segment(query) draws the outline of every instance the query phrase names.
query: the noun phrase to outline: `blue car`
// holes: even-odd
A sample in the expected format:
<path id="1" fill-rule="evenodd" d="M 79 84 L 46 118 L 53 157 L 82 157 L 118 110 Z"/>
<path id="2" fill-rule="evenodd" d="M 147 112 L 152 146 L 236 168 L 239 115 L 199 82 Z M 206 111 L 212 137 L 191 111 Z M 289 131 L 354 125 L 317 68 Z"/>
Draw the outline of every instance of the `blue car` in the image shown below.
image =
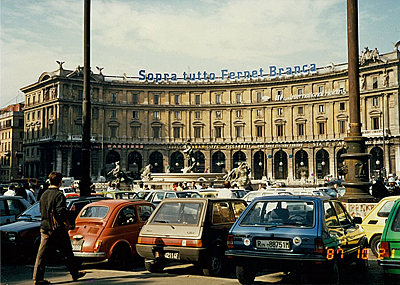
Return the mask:
<path id="1" fill-rule="evenodd" d="M 235 261 L 237 277 L 240 283 L 245 284 L 253 283 L 257 272 L 265 269 L 269 269 L 286 272 L 290 276 L 296 276 L 296 282 L 310 283 L 317 272 L 324 272 L 324 282 L 339 283 L 342 276 L 341 271 L 345 263 L 356 262 L 357 268 L 361 270 L 366 268 L 368 264 L 367 238 L 361 225 L 361 218 L 352 218 L 340 201 L 332 197 L 318 196 L 264 196 L 254 199 L 251 203 L 239 217 L 230 230 L 227 241 L 228 248 L 226 255 Z"/>

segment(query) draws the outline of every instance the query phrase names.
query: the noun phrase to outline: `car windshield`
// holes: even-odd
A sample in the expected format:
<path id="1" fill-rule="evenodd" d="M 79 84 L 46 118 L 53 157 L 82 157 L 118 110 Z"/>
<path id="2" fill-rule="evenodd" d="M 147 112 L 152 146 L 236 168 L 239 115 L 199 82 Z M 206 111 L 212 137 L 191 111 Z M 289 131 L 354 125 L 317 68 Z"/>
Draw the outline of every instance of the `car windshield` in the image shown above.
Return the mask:
<path id="1" fill-rule="evenodd" d="M 278 201 L 260 201 L 256 202 L 243 218 L 240 223 L 243 226 L 252 226 L 257 225 L 270 227 L 279 226 L 292 226 L 309 227 L 313 226 L 314 220 L 314 203 L 310 201 L 283 201 L 285 200 Z"/>
<path id="2" fill-rule="evenodd" d="M 202 203 L 194 202 L 191 203 L 187 202 L 180 203 L 164 203 L 158 208 L 157 212 L 151 221 L 152 224 L 162 223 L 173 224 L 194 225 L 198 224 L 199 219 L 202 206 Z"/>
<path id="3" fill-rule="evenodd" d="M 80 218 L 104 218 L 107 214 L 109 210 L 109 208 L 105 206 L 89 206 L 83 210 L 80 216 Z"/>
<path id="4" fill-rule="evenodd" d="M 18 218 L 18 220 L 41 220 L 41 214 L 40 209 L 39 202 L 38 202 L 34 204 L 22 213 Z"/>

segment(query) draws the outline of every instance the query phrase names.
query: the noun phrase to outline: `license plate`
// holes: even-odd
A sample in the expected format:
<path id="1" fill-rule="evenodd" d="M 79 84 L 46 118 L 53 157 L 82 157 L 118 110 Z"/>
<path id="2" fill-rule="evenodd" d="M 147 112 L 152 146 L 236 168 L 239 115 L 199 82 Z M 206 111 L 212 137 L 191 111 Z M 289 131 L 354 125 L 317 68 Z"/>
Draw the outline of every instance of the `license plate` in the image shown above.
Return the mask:
<path id="1" fill-rule="evenodd" d="M 71 241 L 72 251 L 81 251 L 82 249 L 82 244 L 84 243 L 75 241 L 71 240 L 73 241 Z"/>
<path id="2" fill-rule="evenodd" d="M 290 249 L 290 245 L 289 241 L 271 240 L 257 240 L 256 242 L 256 246 L 257 248 L 270 249 L 284 250 L 288 250 Z"/>
<path id="3" fill-rule="evenodd" d="M 165 258 L 170 259 L 179 259 L 179 253 L 177 252 L 165 252 L 164 255 Z"/>

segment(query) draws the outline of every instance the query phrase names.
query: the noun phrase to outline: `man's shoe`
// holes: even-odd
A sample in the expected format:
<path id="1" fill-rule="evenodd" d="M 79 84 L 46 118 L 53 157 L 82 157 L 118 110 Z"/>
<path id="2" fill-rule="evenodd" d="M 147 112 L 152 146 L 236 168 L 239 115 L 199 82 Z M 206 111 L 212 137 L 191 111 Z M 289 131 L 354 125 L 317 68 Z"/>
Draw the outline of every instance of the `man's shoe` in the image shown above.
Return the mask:
<path id="1" fill-rule="evenodd" d="M 76 281 L 80 278 L 86 275 L 86 271 L 80 271 L 76 274 L 78 275 L 73 275 L 72 278 L 73 281 Z"/>
<path id="2" fill-rule="evenodd" d="M 51 284 L 51 282 L 47 280 L 35 280 L 34 283 L 34 285 L 44 285 Z"/>

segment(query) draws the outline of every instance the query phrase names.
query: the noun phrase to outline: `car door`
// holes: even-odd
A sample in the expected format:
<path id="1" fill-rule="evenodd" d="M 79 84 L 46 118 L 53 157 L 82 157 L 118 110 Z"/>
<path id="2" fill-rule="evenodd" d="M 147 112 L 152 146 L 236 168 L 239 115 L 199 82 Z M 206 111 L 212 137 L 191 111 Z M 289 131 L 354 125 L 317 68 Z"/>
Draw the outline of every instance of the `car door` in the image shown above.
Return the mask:
<path id="1" fill-rule="evenodd" d="M 130 245 L 133 254 L 135 251 L 135 245 L 136 245 L 140 229 L 140 226 L 144 224 L 139 221 L 136 205 L 127 205 L 121 208 L 115 218 L 112 234 L 110 234 L 114 240 L 113 243 L 117 242 L 121 240 L 127 241 Z"/>
<path id="2" fill-rule="evenodd" d="M 340 226 L 343 228 L 346 242 L 344 248 L 344 254 L 349 254 L 354 252 L 358 250 L 358 245 L 363 243 L 361 239 L 364 237 L 364 232 L 361 225 L 354 223 L 351 217 L 346 210 L 343 205 L 343 204 L 338 201 L 331 201 L 334 207 L 339 221 Z"/>
<path id="3" fill-rule="evenodd" d="M 328 238 L 324 239 L 324 245 L 334 251 L 329 254 L 337 254 L 341 255 L 341 250 L 337 251 L 338 248 L 345 249 L 347 243 L 345 233 L 343 228 L 340 224 L 333 204 L 329 201 L 324 201 L 324 213 L 325 227 L 328 234 Z"/>

